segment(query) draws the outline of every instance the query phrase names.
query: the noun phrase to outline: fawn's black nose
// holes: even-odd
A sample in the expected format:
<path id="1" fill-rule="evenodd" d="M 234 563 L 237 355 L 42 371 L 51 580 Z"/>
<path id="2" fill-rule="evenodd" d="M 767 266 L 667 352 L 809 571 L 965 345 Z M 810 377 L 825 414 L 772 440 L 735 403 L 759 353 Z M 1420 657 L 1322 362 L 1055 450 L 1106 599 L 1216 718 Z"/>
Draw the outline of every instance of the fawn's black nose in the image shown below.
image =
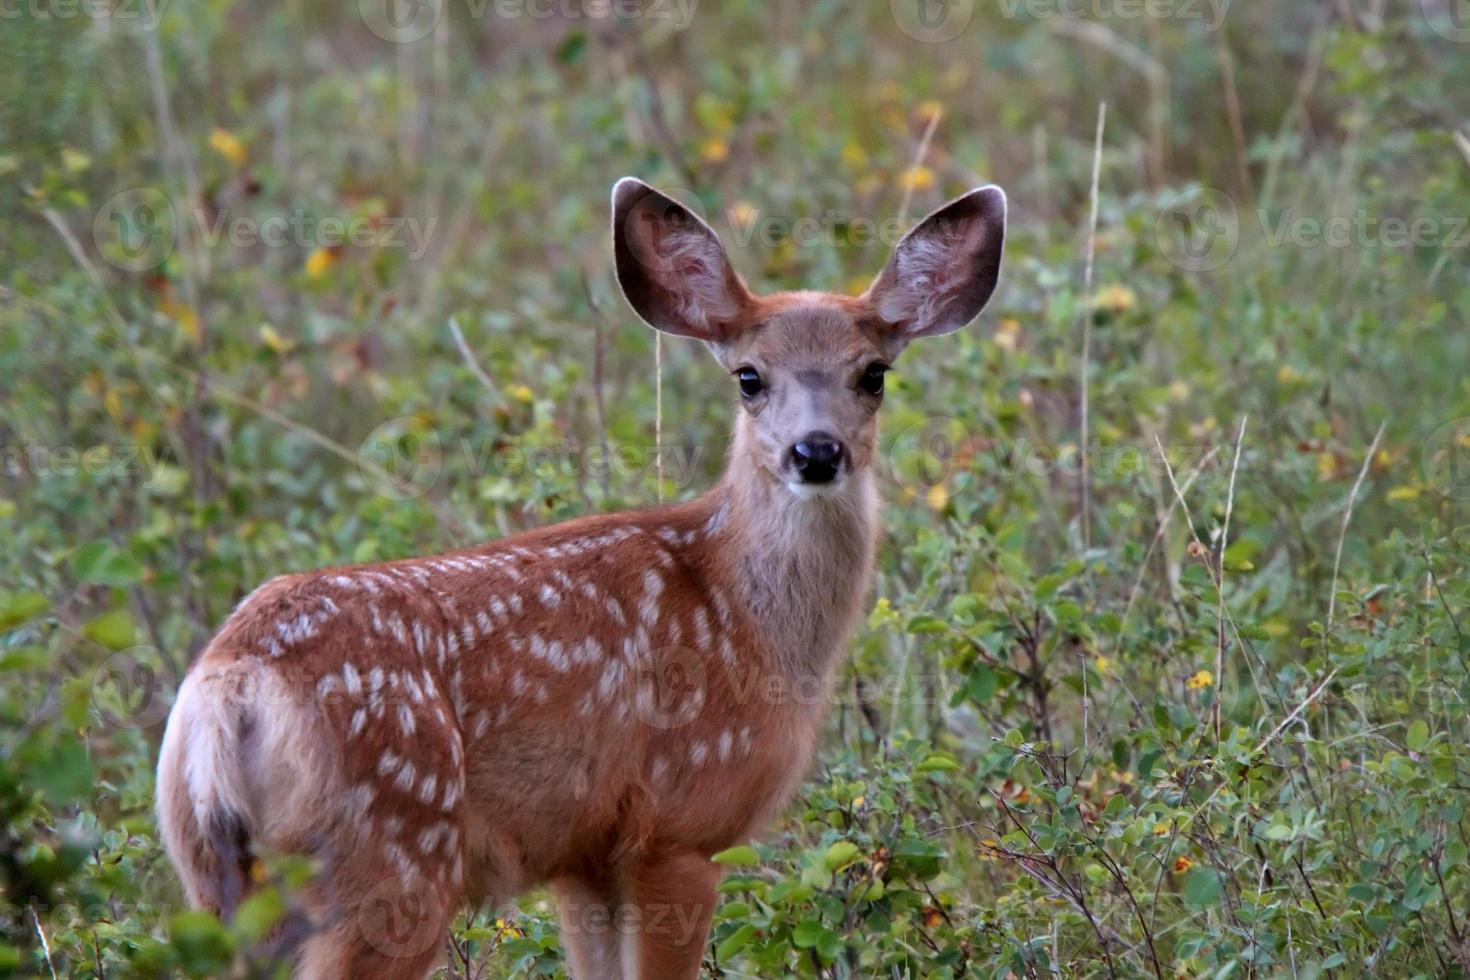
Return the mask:
<path id="1" fill-rule="evenodd" d="M 831 482 L 839 471 L 843 456 L 843 448 L 840 442 L 826 433 L 812 432 L 796 443 L 791 450 L 792 463 L 803 483 L 822 484 Z"/>

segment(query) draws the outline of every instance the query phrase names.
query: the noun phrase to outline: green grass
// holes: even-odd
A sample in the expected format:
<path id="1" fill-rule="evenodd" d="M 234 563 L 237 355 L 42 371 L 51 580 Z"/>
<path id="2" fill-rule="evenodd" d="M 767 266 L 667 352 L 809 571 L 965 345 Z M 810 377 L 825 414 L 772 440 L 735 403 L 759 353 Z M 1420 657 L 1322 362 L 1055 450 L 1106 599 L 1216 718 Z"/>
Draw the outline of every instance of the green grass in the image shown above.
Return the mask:
<path id="1" fill-rule="evenodd" d="M 733 401 L 728 380 L 695 344 L 662 345 L 664 484 L 656 482 L 654 339 L 615 294 L 606 239 L 608 187 L 632 172 L 703 208 L 755 288 L 859 288 L 886 260 L 883 222 L 992 180 L 1009 190 L 1012 226 L 1003 285 L 980 323 L 904 356 L 884 408 L 885 533 L 873 611 L 855 643 L 816 769 L 783 819 L 734 862 L 707 959 L 711 976 L 1458 976 L 1470 966 L 1470 882 L 1465 825 L 1470 421 L 1469 41 L 1434 3 L 1312 5 L 1262 0 L 1149 19 L 1103 3 L 1085 23 L 1044 4 L 980 4 L 952 41 L 921 42 L 905 4 L 698 4 L 690 17 L 507 16 L 452 2 L 424 41 L 391 44 L 370 31 L 358 8 L 204 2 L 121 6 L 113 20 L 23 15 L 0 20 L 0 263 L 0 972 L 65 976 L 214 975 L 269 924 L 293 866 L 229 929 L 183 909 L 151 818 L 152 767 L 163 714 L 181 669 L 245 592 L 279 571 L 434 551 L 577 515 L 699 493 L 719 472 Z M 535 894 L 456 929 L 457 976 L 555 975 L 561 968 L 549 906 Z M 1095 120 L 1106 102 L 1093 296 L 1083 289 Z M 1083 370 L 1088 374 L 1087 493 L 1078 475 Z M 416 459 L 419 496 L 382 491 Z"/>

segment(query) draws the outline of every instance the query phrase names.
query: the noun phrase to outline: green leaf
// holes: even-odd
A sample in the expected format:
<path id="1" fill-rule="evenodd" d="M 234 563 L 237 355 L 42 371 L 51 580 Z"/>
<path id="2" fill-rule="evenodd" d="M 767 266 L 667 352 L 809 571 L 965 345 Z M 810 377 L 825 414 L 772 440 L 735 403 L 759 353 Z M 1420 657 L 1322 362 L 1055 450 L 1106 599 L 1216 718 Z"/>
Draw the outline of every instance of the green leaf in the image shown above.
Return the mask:
<path id="1" fill-rule="evenodd" d="M 793 931 L 792 936 L 792 943 L 799 948 L 814 948 L 827 931 L 820 921 L 813 919 L 808 919 L 797 925 Z"/>
<path id="2" fill-rule="evenodd" d="M 36 592 L 22 592 L 9 597 L 0 592 L 0 629 L 17 625 L 35 617 L 50 608 L 50 601 L 43 595 Z"/>
<path id="3" fill-rule="evenodd" d="M 1417 719 L 1408 728 L 1405 739 L 1405 744 L 1409 750 L 1417 752 L 1422 751 L 1429 741 L 1429 729 L 1426 721 L 1422 719 Z"/>
<path id="4" fill-rule="evenodd" d="M 238 935 L 246 942 L 255 942 L 264 937 L 267 933 L 281 918 L 285 911 L 285 905 L 277 888 L 265 888 L 244 900 L 237 909 L 232 924 Z"/>
<path id="5" fill-rule="evenodd" d="M 716 960 L 723 962 L 730 959 L 747 946 L 756 937 L 758 930 L 754 925 L 744 924 L 737 929 L 716 947 Z"/>
<path id="6" fill-rule="evenodd" d="M 757 865 L 761 862 L 758 853 L 754 848 L 748 845 L 739 845 L 716 853 L 710 858 L 714 863 L 725 865 Z"/>
<path id="7" fill-rule="evenodd" d="M 1211 868 L 1198 868 L 1190 872 L 1186 880 L 1184 891 L 1185 902 L 1194 909 L 1202 909 L 1218 904 L 1224 891 L 1218 872 Z"/>
<path id="8" fill-rule="evenodd" d="M 855 843 L 845 840 L 839 840 L 829 846 L 824 856 L 824 864 L 829 871 L 835 872 L 851 864 L 861 853 L 860 849 Z"/>
<path id="9" fill-rule="evenodd" d="M 923 773 L 955 771 L 961 768 L 960 763 L 946 753 L 932 753 L 915 766 L 915 771 Z"/>
<path id="10" fill-rule="evenodd" d="M 93 541 L 79 547 L 72 557 L 72 570 L 79 580 L 85 582 L 124 587 L 136 584 L 143 578 L 143 568 L 131 554 L 119 550 L 108 541 Z"/>
<path id="11" fill-rule="evenodd" d="M 135 637 L 134 625 L 130 615 L 126 610 L 118 609 L 107 612 L 82 627 L 84 635 L 96 642 L 112 650 L 120 650 L 133 645 Z"/>

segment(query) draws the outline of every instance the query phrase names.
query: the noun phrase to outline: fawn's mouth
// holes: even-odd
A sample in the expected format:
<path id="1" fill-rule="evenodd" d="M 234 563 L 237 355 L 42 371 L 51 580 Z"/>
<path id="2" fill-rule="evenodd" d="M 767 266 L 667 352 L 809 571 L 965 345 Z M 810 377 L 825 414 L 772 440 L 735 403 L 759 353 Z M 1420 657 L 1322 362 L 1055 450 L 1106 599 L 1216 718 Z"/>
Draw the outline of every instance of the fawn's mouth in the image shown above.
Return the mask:
<path id="1" fill-rule="evenodd" d="M 784 484 L 795 497 L 804 500 L 837 497 L 843 490 L 846 482 L 844 473 L 840 472 L 827 481 L 818 483 L 806 481 L 799 478 L 783 480 Z"/>

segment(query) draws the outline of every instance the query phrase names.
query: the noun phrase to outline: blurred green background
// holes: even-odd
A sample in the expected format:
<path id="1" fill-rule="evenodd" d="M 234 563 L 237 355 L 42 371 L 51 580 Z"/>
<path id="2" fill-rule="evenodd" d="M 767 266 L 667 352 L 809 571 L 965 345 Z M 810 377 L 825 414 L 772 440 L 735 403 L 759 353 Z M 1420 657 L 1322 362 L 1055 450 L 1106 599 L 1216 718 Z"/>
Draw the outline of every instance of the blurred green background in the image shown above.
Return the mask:
<path id="1" fill-rule="evenodd" d="M 21 0 L 0 15 L 0 972 L 66 976 L 269 973 L 256 945 L 307 870 L 280 862 L 236 923 L 184 911 L 150 816 L 156 742 L 178 675 L 239 598 L 283 570 L 432 552 L 580 514 L 694 495 L 718 476 L 734 402 L 730 381 L 694 343 L 655 340 L 623 304 L 610 277 L 606 193 L 616 177 L 635 173 L 703 212 L 753 287 L 861 290 L 911 221 L 960 191 L 993 181 L 1009 191 L 1011 227 L 1003 286 L 977 325 L 906 353 L 884 407 L 885 536 L 874 612 L 856 642 L 816 771 L 765 839 L 736 853 L 706 962 L 709 976 L 1460 976 L 1470 963 L 1465 786 L 1470 445 L 1470 10 L 1463 0 L 895 0 L 891 3 L 500 0 L 232 3 L 221 0 Z M 467 915 L 449 938 L 449 977 L 563 975 L 545 896 L 510 907 Z M 1104 101 L 1094 258 L 1087 286 L 1094 137 Z"/>

